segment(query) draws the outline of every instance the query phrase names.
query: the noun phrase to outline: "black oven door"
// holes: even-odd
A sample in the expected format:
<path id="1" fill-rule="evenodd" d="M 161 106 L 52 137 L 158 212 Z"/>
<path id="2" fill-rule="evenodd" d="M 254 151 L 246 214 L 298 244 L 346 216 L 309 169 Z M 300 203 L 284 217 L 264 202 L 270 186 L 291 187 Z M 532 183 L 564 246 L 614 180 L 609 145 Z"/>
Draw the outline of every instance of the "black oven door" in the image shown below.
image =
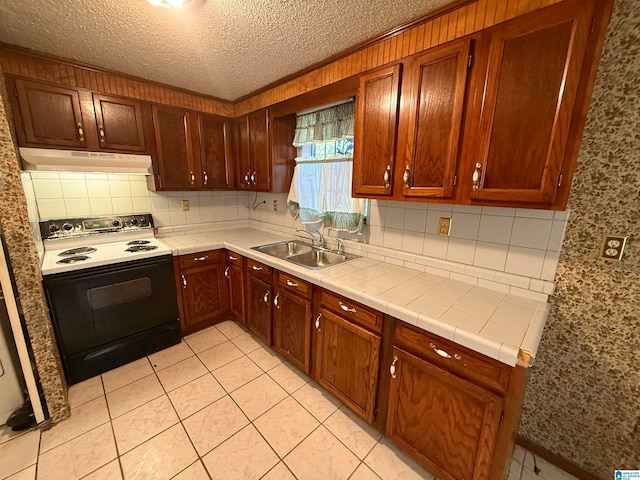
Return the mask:
<path id="1" fill-rule="evenodd" d="M 65 364 L 69 377 L 75 376 L 69 371 L 69 364 L 82 360 L 86 363 L 95 363 L 101 357 L 118 357 L 131 359 L 133 344 L 145 345 L 145 335 L 155 335 L 166 326 L 171 326 L 170 331 L 179 330 L 178 312 L 172 256 L 165 256 L 133 261 L 57 274 L 44 277 L 44 284 L 58 341 L 63 359 L 75 359 Z M 149 353 L 144 347 L 139 354 L 132 356 L 139 358 Z M 99 369 L 105 371 L 114 365 L 108 362 Z M 153 343 L 153 339 L 149 338 L 147 344 Z"/>

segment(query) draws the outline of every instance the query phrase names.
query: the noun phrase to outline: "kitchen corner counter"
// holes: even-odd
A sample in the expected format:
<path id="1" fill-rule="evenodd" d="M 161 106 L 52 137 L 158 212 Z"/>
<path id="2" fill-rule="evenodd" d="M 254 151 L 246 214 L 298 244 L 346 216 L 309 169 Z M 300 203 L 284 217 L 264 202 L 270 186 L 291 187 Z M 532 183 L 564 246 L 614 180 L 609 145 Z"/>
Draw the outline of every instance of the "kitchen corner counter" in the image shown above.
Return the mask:
<path id="1" fill-rule="evenodd" d="M 161 241 L 171 248 L 174 256 L 195 253 L 201 251 L 226 248 L 322 287 L 466 347 L 511 366 L 530 366 L 534 359 L 548 314 L 549 304 L 488 289 L 364 257 L 320 270 L 311 270 L 252 249 L 252 247 L 292 238 L 256 229 L 243 229 L 191 234 L 175 234 L 160 237 Z"/>

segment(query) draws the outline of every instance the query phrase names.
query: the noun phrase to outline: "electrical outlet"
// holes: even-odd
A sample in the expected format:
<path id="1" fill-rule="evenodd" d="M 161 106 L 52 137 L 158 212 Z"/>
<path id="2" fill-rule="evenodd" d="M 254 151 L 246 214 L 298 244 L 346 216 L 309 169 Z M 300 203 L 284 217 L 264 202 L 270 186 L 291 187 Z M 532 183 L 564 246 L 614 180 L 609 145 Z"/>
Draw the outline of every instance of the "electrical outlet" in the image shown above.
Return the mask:
<path id="1" fill-rule="evenodd" d="M 606 234 L 604 238 L 601 249 L 600 257 L 604 259 L 620 261 L 629 236 L 614 235 Z"/>
<path id="2" fill-rule="evenodd" d="M 181 207 L 182 211 L 189 211 L 189 200 L 181 200 Z"/>
<path id="3" fill-rule="evenodd" d="M 438 229 L 437 234 L 443 236 L 448 236 L 450 235 L 451 225 L 451 218 L 441 217 L 439 218 Z"/>
<path id="4" fill-rule="evenodd" d="M 273 210 L 277 212 L 278 210 L 278 200 L 273 200 Z"/>

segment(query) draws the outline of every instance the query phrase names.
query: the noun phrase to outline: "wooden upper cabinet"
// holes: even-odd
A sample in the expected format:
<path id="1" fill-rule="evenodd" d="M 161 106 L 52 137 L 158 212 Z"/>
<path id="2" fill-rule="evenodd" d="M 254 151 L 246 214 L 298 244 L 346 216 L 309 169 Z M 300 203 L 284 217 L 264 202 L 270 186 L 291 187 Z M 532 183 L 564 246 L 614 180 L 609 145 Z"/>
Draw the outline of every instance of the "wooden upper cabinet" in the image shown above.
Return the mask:
<path id="1" fill-rule="evenodd" d="M 487 66 L 479 91 L 486 92 L 482 102 L 477 137 L 473 144 L 464 175 L 468 175 L 469 189 L 468 195 L 472 200 L 517 202 L 547 204 L 554 203 L 572 118 L 576 96 L 583 69 L 583 62 L 592 23 L 593 2 L 568 1 L 510 21 L 486 33 L 482 41 L 488 50 Z"/>
<path id="2" fill-rule="evenodd" d="M 176 108 L 154 105 L 153 110 L 157 160 L 156 171 L 157 184 L 160 189 L 171 189 L 178 190 L 195 188 L 195 178 L 193 148 L 191 134 L 191 115 L 187 111 Z"/>
<path id="3" fill-rule="evenodd" d="M 444 480 L 489 480 L 489 476 L 497 432 L 499 427 L 503 404 L 502 398 L 466 380 L 460 378 L 420 358 L 394 347 L 393 352 L 394 367 L 390 387 L 386 434 L 437 477 Z M 385 370 L 385 374 L 390 375 L 389 370 Z"/>
<path id="4" fill-rule="evenodd" d="M 424 53 L 413 57 L 405 65 L 402 92 L 406 114 L 401 114 L 399 125 L 400 130 L 397 159 L 396 176 L 397 192 L 401 191 L 405 196 L 449 198 L 453 196 L 460 146 L 461 130 L 469 66 L 471 40 L 465 39 L 431 49 Z"/>
<path id="5" fill-rule="evenodd" d="M 130 99 L 108 96 L 94 93 L 93 98 L 99 147 L 108 150 L 119 150 L 139 152 L 145 152 L 146 150 L 141 103 Z"/>
<path id="6" fill-rule="evenodd" d="M 225 118 L 218 117 L 207 115 L 198 114 L 197 118 L 198 134 L 200 146 L 200 164 L 197 174 L 199 182 L 203 188 L 220 189 L 228 188 L 232 186 L 231 168 L 229 146 L 229 124 Z"/>
<path id="7" fill-rule="evenodd" d="M 269 136 L 269 117 L 268 110 L 262 109 L 236 119 L 235 143 L 236 165 L 235 186 L 240 189 L 262 191 L 270 191 L 271 185 L 271 166 Z"/>
<path id="8" fill-rule="evenodd" d="M 392 194 L 393 173 L 396 143 L 396 130 L 398 110 L 401 64 L 375 70 L 361 75 L 356 105 L 353 168 L 353 194 L 360 196 L 388 196 Z"/>
<path id="9" fill-rule="evenodd" d="M 15 79 L 15 89 L 20 117 L 16 122 L 19 144 L 23 146 L 75 148 L 85 149 L 87 147 L 86 126 L 82 116 L 79 92 L 75 89 L 53 86 L 19 79 Z M 21 120 L 22 128 L 17 124 Z"/>

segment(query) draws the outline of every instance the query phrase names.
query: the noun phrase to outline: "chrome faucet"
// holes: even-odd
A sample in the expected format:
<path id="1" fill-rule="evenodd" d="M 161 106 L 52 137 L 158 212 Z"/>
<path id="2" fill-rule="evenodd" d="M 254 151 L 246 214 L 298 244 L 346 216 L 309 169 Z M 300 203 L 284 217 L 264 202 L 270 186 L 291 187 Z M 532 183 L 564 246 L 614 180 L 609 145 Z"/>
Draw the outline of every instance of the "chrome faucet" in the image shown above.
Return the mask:
<path id="1" fill-rule="evenodd" d="M 336 239 L 337 245 L 337 254 L 343 254 L 344 252 L 344 245 L 341 239 Z"/>
<path id="2" fill-rule="evenodd" d="M 325 239 L 323 235 L 319 232 L 315 232 L 317 235 L 317 239 L 313 232 L 310 232 L 306 230 L 300 229 L 296 229 L 296 232 L 307 234 L 312 240 L 315 245 L 317 241 L 319 248 L 324 249 L 326 248 Z"/>

